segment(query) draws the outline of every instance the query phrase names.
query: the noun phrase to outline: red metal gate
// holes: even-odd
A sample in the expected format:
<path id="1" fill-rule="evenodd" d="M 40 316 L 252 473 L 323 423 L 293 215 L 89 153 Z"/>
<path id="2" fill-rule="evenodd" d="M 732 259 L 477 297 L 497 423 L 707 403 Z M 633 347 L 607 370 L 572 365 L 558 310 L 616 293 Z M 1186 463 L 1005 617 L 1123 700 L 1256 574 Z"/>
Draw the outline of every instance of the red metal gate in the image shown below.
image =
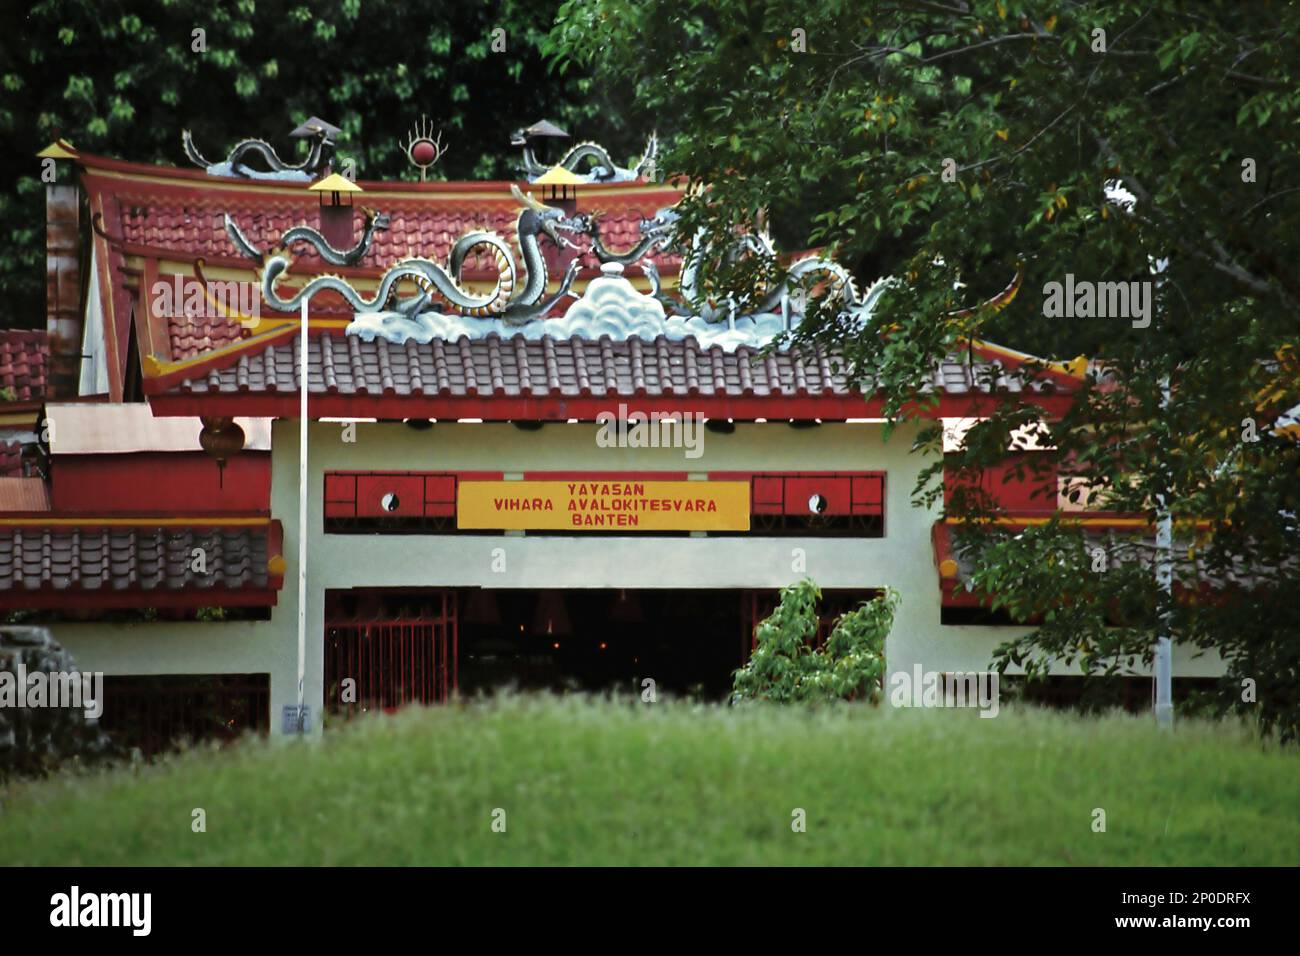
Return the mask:
<path id="1" fill-rule="evenodd" d="M 376 710 L 390 711 L 410 703 L 431 704 L 445 701 L 458 687 L 458 647 L 457 602 L 455 592 L 446 591 L 439 594 L 425 595 L 401 608 L 401 615 L 363 620 L 326 620 L 324 653 L 325 710 L 346 716 Z"/>

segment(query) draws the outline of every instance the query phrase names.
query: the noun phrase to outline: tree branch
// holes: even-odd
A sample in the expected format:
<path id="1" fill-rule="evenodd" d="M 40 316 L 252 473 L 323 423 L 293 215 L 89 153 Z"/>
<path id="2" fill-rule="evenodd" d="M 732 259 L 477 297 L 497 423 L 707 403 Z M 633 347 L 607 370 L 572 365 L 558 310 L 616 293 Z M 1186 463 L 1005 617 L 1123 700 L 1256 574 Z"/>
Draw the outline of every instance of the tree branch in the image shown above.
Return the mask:
<path id="1" fill-rule="evenodd" d="M 932 63 L 945 58 L 965 53 L 982 48 L 1006 42 L 1021 40 L 1039 40 L 1043 39 L 1060 40 L 1049 34 L 1042 36 L 1036 33 L 1021 33 L 1001 36 L 967 46 L 952 50 L 948 50 L 919 60 L 922 64 Z"/>

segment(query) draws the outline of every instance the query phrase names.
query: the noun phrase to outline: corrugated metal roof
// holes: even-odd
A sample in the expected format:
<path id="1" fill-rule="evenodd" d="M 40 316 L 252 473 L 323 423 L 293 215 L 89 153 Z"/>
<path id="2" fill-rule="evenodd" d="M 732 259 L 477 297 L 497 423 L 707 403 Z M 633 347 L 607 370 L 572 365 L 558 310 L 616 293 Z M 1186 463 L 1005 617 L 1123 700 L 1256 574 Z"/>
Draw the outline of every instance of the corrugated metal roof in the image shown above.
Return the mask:
<path id="1" fill-rule="evenodd" d="M 49 511 L 51 507 L 49 491 L 44 479 L 37 477 L 0 477 L 0 512 L 34 512 Z"/>

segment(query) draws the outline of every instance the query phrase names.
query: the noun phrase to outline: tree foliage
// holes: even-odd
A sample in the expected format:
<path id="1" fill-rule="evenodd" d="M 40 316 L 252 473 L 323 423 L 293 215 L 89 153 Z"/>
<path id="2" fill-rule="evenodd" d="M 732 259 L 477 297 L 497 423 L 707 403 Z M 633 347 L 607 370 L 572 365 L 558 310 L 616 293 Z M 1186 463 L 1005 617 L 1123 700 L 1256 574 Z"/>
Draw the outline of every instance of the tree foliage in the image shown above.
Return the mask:
<path id="1" fill-rule="evenodd" d="M 0 211 L 4 240 L 0 250 L 0 286 L 12 325 L 41 325 L 44 280 L 44 193 L 36 152 L 60 135 L 80 150 L 142 162 L 189 165 L 181 150 L 181 129 L 190 128 L 202 152 L 215 163 L 243 137 L 265 138 L 286 158 L 296 152 L 287 132 L 314 114 L 343 128 L 338 155 L 355 160 L 360 178 L 418 179 L 402 152 L 414 122 L 426 113 L 450 148 L 432 175 L 450 178 L 511 178 L 518 151 L 509 145 L 509 133 L 545 117 L 581 137 L 599 139 L 619 158 L 638 151 L 644 138 L 636 113 L 612 106 L 627 101 L 617 89 L 597 84 L 583 71 L 553 74 L 541 53 L 557 7 L 556 0 L 493 0 L 487 3 L 450 4 L 434 0 L 325 0 L 309 4 L 196 0 L 131 0 L 108 4 L 85 0 L 44 0 L 31 4 L 6 4 L 0 12 L 0 27 L 8 41 L 0 46 L 0 138 L 4 143 Z M 496 29 L 503 30 L 504 52 L 492 50 Z"/>
<path id="2" fill-rule="evenodd" d="M 671 136 L 661 166 L 703 186 L 685 205 L 682 236 L 704 227 L 713 258 L 767 209 L 786 248 L 828 243 L 863 282 L 889 274 L 904 280 L 886 296 L 867 331 L 828 308 L 815 309 L 796 336 L 839 348 L 890 397 L 890 414 L 907 415 L 906 401 L 925 402 L 932 360 L 974 335 L 1046 356 L 1096 360 L 1073 412 L 1041 430 L 1062 472 L 1091 490 L 1092 504 L 1156 519 L 1163 503 L 1173 517 L 1177 564 L 1199 560 L 1182 601 L 1168 596 L 1140 561 L 1112 563 L 1103 573 L 1083 564 L 1080 531 L 1062 520 L 1017 535 L 972 522 L 961 543 L 979 558 L 975 587 L 1004 609 L 1041 626 L 999 650 L 999 663 L 1039 670 L 1055 659 L 1101 673 L 1149 662 L 1158 634 L 1224 655 L 1228 669 L 1223 704 L 1258 714 L 1264 725 L 1292 738 L 1300 731 L 1300 521 L 1300 448 L 1268 430 L 1273 417 L 1300 401 L 1296 337 L 1300 307 L 1300 192 L 1293 159 L 1300 153 L 1300 7 L 1293 3 L 1027 0 L 906 0 L 868 5 L 840 0 L 569 0 L 552 35 L 560 56 L 634 87 Z M 1155 301 L 1149 326 L 1121 318 L 1048 318 L 1047 285 L 1067 278 L 1150 283 Z M 1013 428 L 1035 424 L 1039 414 L 1014 400 L 970 432 L 955 465 L 979 470 L 1004 453 Z M 1024 285 L 1009 309 L 961 313 L 1005 285 L 1020 268 Z M 988 496 L 965 495 L 947 505 L 950 515 L 989 517 Z M 921 503 L 939 500 L 943 468 L 937 459 L 916 491 Z M 744 293 L 742 270 L 716 270 L 716 291 Z M 939 452 L 938 429 L 927 433 L 921 451 Z M 1246 680 L 1257 682 L 1258 698 L 1242 700 Z M 1215 593 L 1192 593 L 1208 573 Z"/>
<path id="3" fill-rule="evenodd" d="M 898 595 L 891 591 L 840 616 L 823 648 L 813 645 L 820 624 L 816 608 L 822 592 L 813 581 L 806 579 L 782 590 L 777 608 L 757 628 L 757 645 L 746 664 L 734 674 L 733 701 L 763 700 L 778 702 L 826 702 L 836 700 L 879 700 L 885 666 L 884 655 L 885 641 L 892 626 Z"/>

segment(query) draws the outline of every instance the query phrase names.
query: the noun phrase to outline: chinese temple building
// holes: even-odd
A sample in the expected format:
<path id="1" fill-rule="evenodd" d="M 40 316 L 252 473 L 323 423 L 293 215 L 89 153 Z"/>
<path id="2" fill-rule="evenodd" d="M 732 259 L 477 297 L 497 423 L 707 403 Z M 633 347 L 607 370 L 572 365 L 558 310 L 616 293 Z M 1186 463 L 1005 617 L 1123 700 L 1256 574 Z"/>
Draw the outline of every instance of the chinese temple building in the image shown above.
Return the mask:
<path id="1" fill-rule="evenodd" d="M 798 318 L 801 302 L 775 293 L 753 315 L 733 315 L 725 302 L 691 315 L 695 277 L 668 229 L 681 190 L 648 177 L 653 159 L 624 169 L 592 151 L 544 168 L 525 150 L 525 178 L 515 182 L 355 182 L 332 163 L 332 127 L 305 125 L 312 152 L 300 167 L 253 168 L 256 155 L 210 163 L 185 139 L 195 169 L 142 165 L 55 147 L 58 181 L 48 187 L 48 332 L 0 334 L 0 386 L 14 392 L 0 427 L 0 605 L 16 619 L 44 621 L 84 669 L 108 675 L 104 724 L 142 741 L 152 726 L 318 732 L 324 718 L 503 686 L 637 689 L 649 678 L 663 691 L 724 696 L 779 588 L 809 576 L 824 589 L 826 619 L 889 586 L 903 597 L 887 647 L 889 671 L 986 671 L 995 646 L 1026 628 L 994 615 L 959 587 L 968 571 L 938 510 L 913 505 L 910 493 L 927 461 L 910 450 L 923 423 L 902 423 L 886 441 L 881 395 L 866 392 L 822 349 L 763 347 Z M 1028 383 L 1013 374 L 1033 357 L 975 341 L 934 366 L 935 418 L 978 419 L 1009 394 L 1052 418 L 1067 410 L 1083 368 L 1046 362 Z M 1026 525 L 1066 505 L 995 473 L 986 485 Z M 847 307 L 867 316 L 880 283 L 860 293 L 838 266 L 814 256 L 790 266 L 841 291 Z M 1220 664 L 1176 649 L 1176 676 L 1214 676 Z M 302 428 L 301 319 L 306 309 L 308 427 Z M 423 171 L 438 155 L 421 140 L 409 153 Z M 306 622 L 299 712 L 299 611 Z M 300 496 L 302 435 L 307 437 L 305 497 Z M 300 553 L 305 553 L 305 603 L 299 608 Z"/>

